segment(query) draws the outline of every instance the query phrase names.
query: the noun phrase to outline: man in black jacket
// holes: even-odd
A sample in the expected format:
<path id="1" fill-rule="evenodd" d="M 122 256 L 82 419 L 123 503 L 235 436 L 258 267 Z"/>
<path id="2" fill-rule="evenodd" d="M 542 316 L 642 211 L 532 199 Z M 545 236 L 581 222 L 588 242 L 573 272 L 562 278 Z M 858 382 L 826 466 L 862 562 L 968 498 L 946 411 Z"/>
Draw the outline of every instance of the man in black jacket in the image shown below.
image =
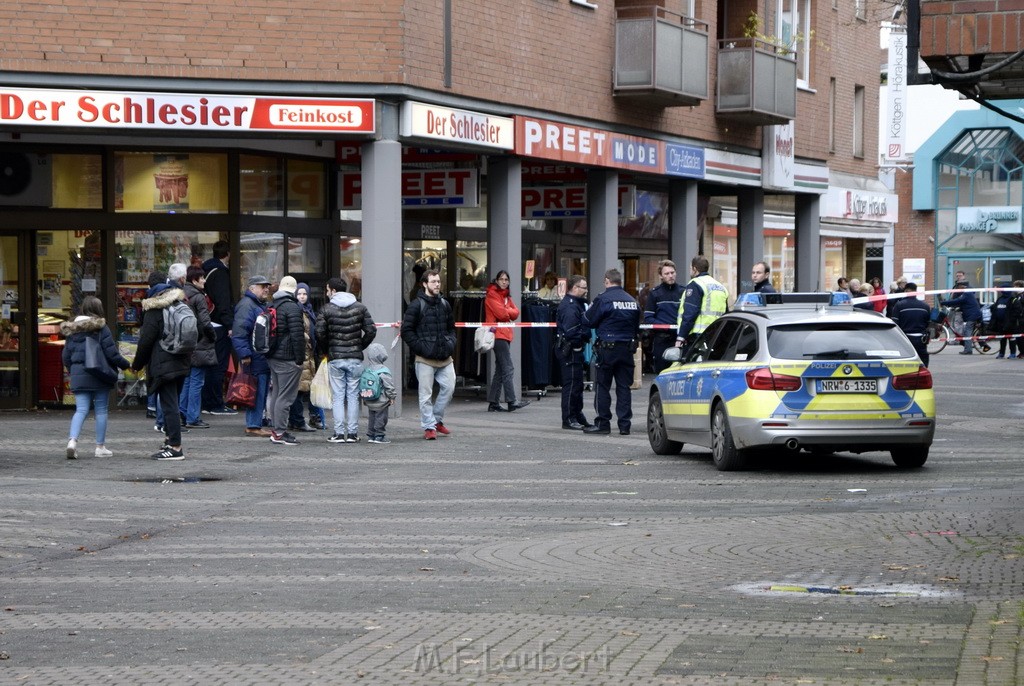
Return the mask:
<path id="1" fill-rule="evenodd" d="M 153 459 L 164 461 L 179 461 L 184 459 L 181 437 L 181 426 L 178 400 L 184 380 L 190 369 L 190 353 L 177 354 L 169 352 L 162 347 L 160 342 L 164 335 L 164 320 L 163 311 L 178 301 L 185 301 L 185 291 L 166 283 L 161 283 L 161 276 L 166 282 L 166 275 L 151 276 L 151 281 L 157 282 L 150 290 L 147 298 L 141 301 L 144 313 L 135 357 L 130 368 L 136 372 L 147 366 L 147 390 L 157 395 L 164 414 L 166 441 L 161 450 L 152 455 Z"/>
<path id="2" fill-rule="evenodd" d="M 580 275 L 572 275 L 567 282 L 567 292 L 560 303 L 556 312 L 557 340 L 556 355 L 561 365 L 561 406 L 562 428 L 569 430 L 583 430 L 590 425 L 583 413 L 584 365 L 584 348 L 590 337 L 590 329 L 585 326 L 582 320 L 585 309 L 588 286 L 586 278 Z"/>
<path id="3" fill-rule="evenodd" d="M 672 363 L 663 360 L 663 354 L 666 349 L 674 346 L 676 333 L 675 328 L 678 322 L 679 304 L 684 291 L 684 287 L 676 282 L 677 274 L 675 263 L 669 260 L 663 260 L 658 263 L 659 276 L 662 282 L 648 294 L 644 311 L 644 323 L 654 325 L 670 325 L 672 329 L 655 329 L 651 331 L 651 351 L 654 373 L 658 374 Z"/>
<path id="4" fill-rule="evenodd" d="M 228 241 L 220 240 L 213 244 L 213 257 L 202 264 L 206 279 L 204 290 L 214 305 L 209 315 L 216 335 L 215 344 L 217 364 L 208 369 L 202 391 L 202 403 L 203 413 L 214 415 L 236 415 L 236 411 L 225 405 L 223 394 L 224 379 L 233 348 L 230 336 L 233 322 L 236 299 L 233 295 L 233 288 L 228 266 L 230 255 Z"/>
<path id="5" fill-rule="evenodd" d="M 329 376 L 333 397 L 332 409 L 334 432 L 328 441 L 334 443 L 354 443 L 359 441 L 358 424 L 360 401 L 358 390 L 358 382 L 363 369 L 363 352 L 375 338 L 376 327 L 366 307 L 347 291 L 348 286 L 344 279 L 336 277 L 327 280 L 326 289 L 328 300 L 317 315 L 315 327 L 317 345 L 320 351 L 327 355 Z"/>
<path id="6" fill-rule="evenodd" d="M 274 294 L 271 306 L 276 313 L 276 343 L 269 353 L 268 360 L 271 372 L 272 389 L 270 403 L 273 428 L 270 439 L 274 444 L 296 445 L 300 442 L 287 431 L 290 408 L 297 397 L 303 364 L 305 360 L 305 336 L 303 314 L 296 298 L 297 282 L 293 276 L 286 276 L 281 279 L 278 291 Z"/>
<path id="7" fill-rule="evenodd" d="M 929 363 L 929 357 L 926 338 L 931 317 L 931 308 L 914 294 L 895 300 L 892 310 L 892 318 L 908 337 L 916 350 L 923 363 L 927 367 Z M 917 285 L 912 282 L 907 282 L 903 289 L 904 293 L 917 294 Z"/>
<path id="8" fill-rule="evenodd" d="M 422 289 L 406 310 L 401 329 L 401 336 L 415 356 L 415 370 L 417 378 L 421 426 L 426 440 L 435 440 L 438 433 L 446 435 L 451 432 L 443 423 L 444 412 L 453 395 L 456 378 L 453 359 L 456 341 L 454 317 L 451 305 L 440 295 L 441 281 L 439 271 L 427 269 L 420 278 Z M 436 400 L 431 402 L 435 379 L 440 387 Z"/>

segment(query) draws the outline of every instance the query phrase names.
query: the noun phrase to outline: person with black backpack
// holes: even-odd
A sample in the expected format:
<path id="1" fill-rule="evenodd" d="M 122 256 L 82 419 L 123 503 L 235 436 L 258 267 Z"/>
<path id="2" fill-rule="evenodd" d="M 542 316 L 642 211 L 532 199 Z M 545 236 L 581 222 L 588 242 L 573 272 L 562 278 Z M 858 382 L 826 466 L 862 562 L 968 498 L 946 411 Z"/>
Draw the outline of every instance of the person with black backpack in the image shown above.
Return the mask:
<path id="1" fill-rule="evenodd" d="M 186 377 L 190 370 L 190 358 L 199 336 L 194 313 L 185 301 L 185 293 L 180 287 L 167 283 L 156 283 L 142 302 L 143 316 L 136 353 L 131 368 L 136 372 L 147 366 L 146 376 L 148 391 L 156 393 L 164 416 L 164 432 L 167 438 L 160 450 L 152 455 L 153 459 L 165 461 L 179 461 L 184 459 L 181 436 L 181 424 L 178 399 Z"/>
<path id="2" fill-rule="evenodd" d="M 253 349 L 253 333 L 259 317 L 267 313 L 265 302 L 270 290 L 271 283 L 269 279 L 260 275 L 249 278 L 247 289 L 235 307 L 235 314 L 231 329 L 231 338 L 234 349 L 243 370 L 252 375 L 256 380 L 256 390 L 254 407 L 246 409 L 246 436 L 267 438 L 271 436 L 271 432 L 263 428 L 263 418 L 270 375 L 270 369 L 264 353 Z"/>
<path id="3" fill-rule="evenodd" d="M 306 352 L 303 312 L 296 298 L 297 282 L 293 276 L 286 276 L 281 279 L 278 291 L 274 294 L 271 306 L 273 310 L 273 329 L 270 333 L 268 356 L 271 378 L 270 412 L 273 426 L 270 442 L 287 445 L 296 445 L 300 442 L 288 431 L 290 409 L 297 396 Z"/>

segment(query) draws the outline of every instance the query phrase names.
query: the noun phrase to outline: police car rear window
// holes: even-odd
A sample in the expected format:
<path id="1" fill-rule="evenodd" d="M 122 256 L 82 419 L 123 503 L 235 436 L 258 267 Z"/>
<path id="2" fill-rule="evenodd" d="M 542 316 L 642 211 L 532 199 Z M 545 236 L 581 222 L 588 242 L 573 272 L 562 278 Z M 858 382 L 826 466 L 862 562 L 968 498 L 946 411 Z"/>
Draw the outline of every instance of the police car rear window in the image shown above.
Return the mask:
<path id="1" fill-rule="evenodd" d="M 770 327 L 767 332 L 769 354 L 772 358 L 798 360 L 825 359 L 895 359 L 913 357 L 916 353 L 911 345 L 894 325 L 881 322 L 877 324 L 852 323 L 846 324 L 807 323 L 782 325 Z"/>

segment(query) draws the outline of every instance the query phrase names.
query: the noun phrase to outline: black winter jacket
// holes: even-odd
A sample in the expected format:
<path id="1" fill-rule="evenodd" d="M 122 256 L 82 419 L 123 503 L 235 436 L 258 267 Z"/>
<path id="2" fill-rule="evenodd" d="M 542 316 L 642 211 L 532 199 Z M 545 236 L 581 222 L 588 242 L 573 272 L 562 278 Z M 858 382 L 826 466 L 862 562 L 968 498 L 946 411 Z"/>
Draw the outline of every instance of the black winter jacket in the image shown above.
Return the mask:
<path id="1" fill-rule="evenodd" d="M 210 310 L 208 306 L 206 292 L 199 290 L 192 282 L 185 282 L 184 289 L 187 302 L 196 314 L 198 330 L 200 335 L 196 348 L 191 355 L 190 361 L 191 367 L 203 367 L 217 365 L 216 351 L 214 346 L 216 335 L 211 322 Z"/>
<path id="2" fill-rule="evenodd" d="M 363 359 L 363 352 L 376 337 L 376 327 L 367 308 L 348 293 L 336 293 L 327 304 L 322 307 L 316 318 L 315 331 L 316 342 L 320 352 L 327 355 L 329 360 L 342 359 Z"/>
<path id="3" fill-rule="evenodd" d="M 302 309 L 293 293 L 286 291 L 279 291 L 274 294 L 272 305 L 276 310 L 277 343 L 276 347 L 270 355 L 271 359 L 290 361 L 302 366 L 305 359 L 305 326 Z"/>
<path id="4" fill-rule="evenodd" d="M 456 343 L 454 315 L 450 304 L 442 296 L 429 296 L 422 290 L 406 310 L 401 328 L 401 336 L 414 354 L 426 359 L 442 361 L 454 355 Z"/>
<path id="5" fill-rule="evenodd" d="M 130 368 L 137 371 L 148 365 L 147 374 L 147 392 L 152 393 L 165 384 L 190 374 L 190 354 L 173 354 L 164 350 L 160 343 L 163 333 L 163 310 L 178 300 L 185 300 L 184 291 L 179 288 L 171 287 L 160 291 L 152 297 L 142 300 L 142 306 L 144 311 L 136 355 Z"/>
<path id="6" fill-rule="evenodd" d="M 235 299 L 232 294 L 231 279 L 228 269 L 219 259 L 212 258 L 204 262 L 202 266 L 207 277 L 206 283 L 204 287 L 214 304 L 214 309 L 211 314 L 211 320 L 229 329 L 233 323 Z"/>
<path id="7" fill-rule="evenodd" d="M 119 353 L 116 343 L 103 318 L 90 317 L 60 323 L 61 333 L 67 338 L 62 355 L 63 364 L 70 372 L 70 385 L 72 392 L 89 391 L 105 392 L 113 388 L 115 384 L 107 384 L 85 370 L 85 339 L 89 336 L 97 336 L 106 359 L 114 367 L 127 370 L 131 364 Z"/>

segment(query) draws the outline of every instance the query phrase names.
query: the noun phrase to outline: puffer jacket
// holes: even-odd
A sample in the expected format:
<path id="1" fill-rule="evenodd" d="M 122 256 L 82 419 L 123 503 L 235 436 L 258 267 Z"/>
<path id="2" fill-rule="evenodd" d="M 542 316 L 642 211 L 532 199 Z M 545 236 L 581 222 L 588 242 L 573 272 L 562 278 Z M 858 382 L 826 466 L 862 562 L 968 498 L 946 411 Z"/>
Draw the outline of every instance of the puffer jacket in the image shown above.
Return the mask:
<path id="1" fill-rule="evenodd" d="M 409 347 L 412 353 L 426 359 L 442 361 L 454 355 L 456 343 L 454 315 L 451 307 L 442 296 L 429 296 L 422 289 L 416 299 L 410 304 L 405 313 L 401 329 L 401 337 Z"/>
<path id="2" fill-rule="evenodd" d="M 302 309 L 293 293 L 288 291 L 278 291 L 274 294 L 272 306 L 276 309 L 277 317 L 277 340 L 276 347 L 270 355 L 272 359 L 293 362 L 298 365 L 303 365 L 305 358 L 306 347 L 305 345 L 304 318 Z"/>
<path id="3" fill-rule="evenodd" d="M 494 283 L 490 283 L 487 289 L 485 300 L 485 317 L 484 322 L 489 324 L 498 323 L 509 323 L 519 318 L 520 312 L 510 297 L 510 292 L 508 288 L 502 289 Z M 513 327 L 495 327 L 494 335 L 496 339 L 501 339 L 511 342 L 513 338 Z"/>
<path id="4" fill-rule="evenodd" d="M 315 331 L 317 344 L 321 353 L 327 354 L 328 360 L 345 359 L 363 359 L 363 352 L 376 337 L 376 328 L 368 309 L 350 293 L 334 293 L 328 303 L 323 306 L 317 315 Z"/>
<path id="5" fill-rule="evenodd" d="M 265 356 L 252 350 L 251 339 L 256 318 L 260 313 L 266 311 L 264 305 L 252 292 L 247 290 L 235 307 L 235 314 L 231 330 L 231 338 L 232 344 L 239 361 L 249 358 L 250 362 L 247 371 L 251 374 L 256 375 L 269 374 L 269 365 Z"/>
<path id="6" fill-rule="evenodd" d="M 60 331 L 67 338 L 62 355 L 62 360 L 70 375 L 70 385 L 72 392 L 104 392 L 112 389 L 115 384 L 107 384 L 85 370 L 86 343 L 85 338 L 91 336 L 97 336 L 106 359 L 114 367 L 121 369 L 128 369 L 131 363 L 120 354 L 112 335 L 106 325 L 106 320 L 102 318 L 79 316 L 75 320 L 60 323 Z"/>
<path id="7" fill-rule="evenodd" d="M 148 365 L 147 374 L 147 392 L 152 393 L 165 384 L 190 374 L 190 354 L 175 354 L 165 351 L 159 342 L 163 334 L 163 310 L 175 302 L 185 300 L 185 293 L 181 288 L 171 287 L 159 291 L 151 297 L 143 300 L 142 305 L 144 311 L 136 355 L 130 367 L 137 372 Z"/>
<path id="8" fill-rule="evenodd" d="M 216 336 L 212 323 L 206 293 L 198 289 L 192 282 L 185 282 L 184 289 L 186 300 L 197 316 L 197 324 L 200 336 L 196 347 L 191 356 L 190 361 L 191 367 L 203 367 L 216 365 L 218 361 L 214 345 Z"/>

